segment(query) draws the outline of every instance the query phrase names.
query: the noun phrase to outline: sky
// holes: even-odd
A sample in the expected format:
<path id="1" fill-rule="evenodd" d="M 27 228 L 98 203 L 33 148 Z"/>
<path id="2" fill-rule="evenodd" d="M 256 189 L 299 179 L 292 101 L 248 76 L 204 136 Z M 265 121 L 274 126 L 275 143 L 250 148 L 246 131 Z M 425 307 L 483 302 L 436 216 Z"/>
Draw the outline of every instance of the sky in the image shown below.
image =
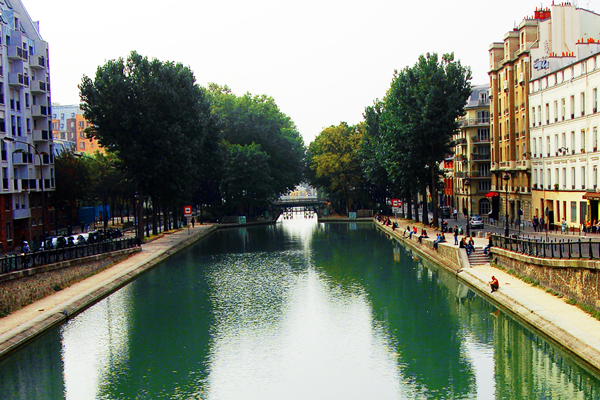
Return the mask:
<path id="1" fill-rule="evenodd" d="M 196 1 L 114 0 L 92 1 L 70 0 L 22 0 L 32 20 L 40 22 L 40 34 L 49 43 L 51 72 L 52 102 L 64 105 L 79 103 L 78 85 L 84 75 L 94 77 L 97 68 L 108 60 L 126 57 L 132 51 L 163 61 L 174 61 L 190 67 L 201 87 L 213 82 L 230 87 L 235 94 L 265 94 L 274 98 L 281 111 L 293 120 L 307 145 L 326 127 L 345 121 L 352 125 L 362 121 L 363 108 L 384 97 L 395 71 L 414 65 L 421 54 L 454 52 L 456 58 L 472 70 L 474 84 L 488 84 L 489 44 L 503 41 L 505 34 L 540 7 L 549 7 L 552 1 L 514 0 L 395 1 L 387 0 L 305 0 L 301 2 L 266 0 L 204 0 Z M 600 12 L 600 0 L 574 2 L 579 7 Z"/>

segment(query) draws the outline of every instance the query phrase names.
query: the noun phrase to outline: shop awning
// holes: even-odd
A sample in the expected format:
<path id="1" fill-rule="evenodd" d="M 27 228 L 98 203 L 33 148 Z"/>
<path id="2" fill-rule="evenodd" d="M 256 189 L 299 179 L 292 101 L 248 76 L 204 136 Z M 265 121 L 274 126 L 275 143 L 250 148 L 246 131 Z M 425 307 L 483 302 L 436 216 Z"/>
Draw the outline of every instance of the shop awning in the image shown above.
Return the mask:
<path id="1" fill-rule="evenodd" d="M 600 200 L 600 193 L 588 192 L 589 193 L 585 193 L 582 197 L 583 199 L 594 200 Z"/>
<path id="2" fill-rule="evenodd" d="M 498 192 L 487 192 L 489 193 L 485 194 L 485 197 L 489 198 L 496 197 L 500 195 Z"/>

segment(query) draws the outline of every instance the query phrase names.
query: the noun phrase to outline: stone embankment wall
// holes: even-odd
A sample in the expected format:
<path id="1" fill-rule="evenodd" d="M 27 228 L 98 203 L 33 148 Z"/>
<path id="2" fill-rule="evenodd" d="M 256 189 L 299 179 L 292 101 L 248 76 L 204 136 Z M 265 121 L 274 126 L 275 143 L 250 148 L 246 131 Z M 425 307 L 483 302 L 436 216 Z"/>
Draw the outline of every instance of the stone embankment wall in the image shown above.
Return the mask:
<path id="1" fill-rule="evenodd" d="M 129 249 L 51 264 L 7 274 L 0 275 L 0 316 L 16 311 L 22 307 L 82 280 L 99 272 L 141 250 L 142 249 Z"/>
<path id="2" fill-rule="evenodd" d="M 579 303 L 587 305 L 600 311 L 600 261 L 578 259 L 574 260 L 538 258 L 513 252 L 498 248 L 492 248 L 492 258 L 495 264 L 508 270 L 512 269 L 517 273 L 538 282 L 542 288 L 550 289 L 564 297 L 575 300 Z"/>

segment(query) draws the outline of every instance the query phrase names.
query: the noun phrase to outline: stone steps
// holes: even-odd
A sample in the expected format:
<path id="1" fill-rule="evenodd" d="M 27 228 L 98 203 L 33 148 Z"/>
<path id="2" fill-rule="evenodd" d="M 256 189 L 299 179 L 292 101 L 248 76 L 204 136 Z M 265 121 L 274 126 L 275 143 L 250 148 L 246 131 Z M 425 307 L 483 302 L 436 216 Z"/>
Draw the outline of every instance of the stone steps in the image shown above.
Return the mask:
<path id="1" fill-rule="evenodd" d="M 479 266 L 488 264 L 489 262 L 489 256 L 483 254 L 483 248 L 476 248 L 476 250 L 469 255 L 469 260 L 471 267 Z"/>

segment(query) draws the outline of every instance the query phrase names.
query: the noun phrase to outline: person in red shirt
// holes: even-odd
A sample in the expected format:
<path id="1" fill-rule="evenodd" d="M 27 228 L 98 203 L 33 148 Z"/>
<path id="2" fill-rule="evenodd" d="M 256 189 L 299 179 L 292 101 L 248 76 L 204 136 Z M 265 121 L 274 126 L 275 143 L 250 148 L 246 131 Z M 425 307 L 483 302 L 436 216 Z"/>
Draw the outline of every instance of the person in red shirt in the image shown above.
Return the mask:
<path id="1" fill-rule="evenodd" d="M 497 279 L 493 276 L 492 275 L 491 280 L 489 283 L 491 287 L 491 291 L 492 293 L 498 290 L 499 286 L 499 283 Z"/>

